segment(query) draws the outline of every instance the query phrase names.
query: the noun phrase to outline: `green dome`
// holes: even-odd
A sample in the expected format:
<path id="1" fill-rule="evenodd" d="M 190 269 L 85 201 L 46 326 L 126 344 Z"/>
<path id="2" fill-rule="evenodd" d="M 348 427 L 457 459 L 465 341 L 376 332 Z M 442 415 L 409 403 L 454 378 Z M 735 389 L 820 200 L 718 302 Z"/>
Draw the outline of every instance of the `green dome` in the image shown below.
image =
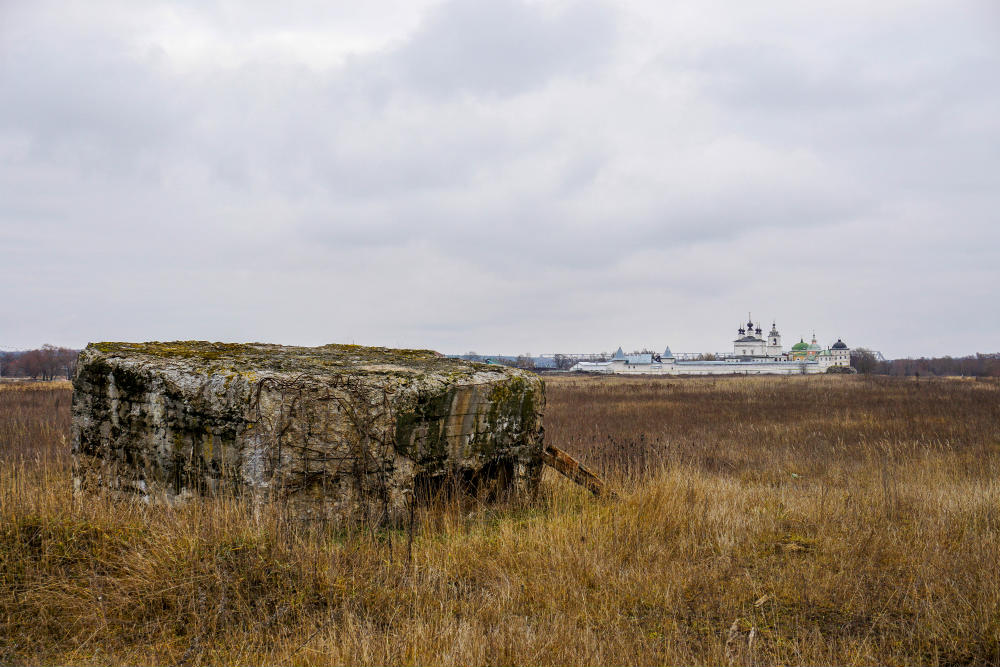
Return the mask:
<path id="1" fill-rule="evenodd" d="M 805 343 L 804 340 L 800 339 L 800 342 L 793 345 L 791 349 L 795 351 L 809 350 L 809 344 Z"/>

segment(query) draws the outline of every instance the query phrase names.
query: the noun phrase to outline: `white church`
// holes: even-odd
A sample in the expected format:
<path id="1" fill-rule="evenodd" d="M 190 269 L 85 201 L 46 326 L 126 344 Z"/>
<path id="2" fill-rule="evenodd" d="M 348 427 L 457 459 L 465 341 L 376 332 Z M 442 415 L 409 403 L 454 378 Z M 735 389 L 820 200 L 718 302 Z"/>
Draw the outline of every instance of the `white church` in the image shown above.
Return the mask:
<path id="1" fill-rule="evenodd" d="M 781 336 L 774 323 L 765 338 L 760 324 L 756 325 L 748 316 L 748 322 L 738 328 L 731 354 L 716 355 L 710 360 L 696 358 L 694 354 L 674 355 L 668 346 L 662 354 L 647 353 L 627 354 L 620 347 L 609 361 L 578 362 L 569 370 L 613 374 L 698 375 L 745 374 L 809 374 L 824 373 L 832 367 L 850 367 L 850 348 L 840 339 L 826 348 L 819 346 L 814 333 L 811 344 L 801 339 L 787 352 L 782 348 Z"/>

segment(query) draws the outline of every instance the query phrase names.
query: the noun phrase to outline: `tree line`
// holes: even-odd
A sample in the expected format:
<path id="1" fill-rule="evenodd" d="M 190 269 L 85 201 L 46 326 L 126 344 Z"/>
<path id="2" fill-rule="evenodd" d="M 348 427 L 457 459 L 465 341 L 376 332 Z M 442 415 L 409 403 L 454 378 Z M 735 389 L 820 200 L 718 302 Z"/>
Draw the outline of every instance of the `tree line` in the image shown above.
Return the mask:
<path id="1" fill-rule="evenodd" d="M 50 380 L 59 377 L 71 378 L 75 371 L 79 350 L 55 346 L 47 344 L 38 349 L 28 350 L 0 352 L 0 377 L 14 377 Z"/>
<path id="2" fill-rule="evenodd" d="M 851 350 L 851 364 L 859 373 L 898 376 L 957 376 L 1000 377 L 1000 353 L 980 353 L 959 357 L 931 357 L 879 360 L 871 351 L 864 348 Z"/>

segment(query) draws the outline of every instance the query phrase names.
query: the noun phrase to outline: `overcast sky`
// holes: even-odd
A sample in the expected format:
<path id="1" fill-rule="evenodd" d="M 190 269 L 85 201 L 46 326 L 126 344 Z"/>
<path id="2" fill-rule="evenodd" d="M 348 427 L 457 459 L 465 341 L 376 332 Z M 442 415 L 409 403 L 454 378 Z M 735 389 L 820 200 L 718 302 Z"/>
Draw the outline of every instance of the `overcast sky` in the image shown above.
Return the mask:
<path id="1" fill-rule="evenodd" d="M 580 352 L 670 346 L 676 351 L 725 351 L 750 310 L 754 319 L 776 320 L 787 346 L 815 330 L 822 344 L 838 339 L 898 357 L 1000 351 L 1000 11 L 996 2 L 890 0 L 625 2 L 488 0 L 349 2 L 54 2 L 5 0 L 0 12 L 0 349 L 83 344 L 89 341 L 199 339 L 316 345 L 331 342 L 431 348 L 450 353 Z"/>

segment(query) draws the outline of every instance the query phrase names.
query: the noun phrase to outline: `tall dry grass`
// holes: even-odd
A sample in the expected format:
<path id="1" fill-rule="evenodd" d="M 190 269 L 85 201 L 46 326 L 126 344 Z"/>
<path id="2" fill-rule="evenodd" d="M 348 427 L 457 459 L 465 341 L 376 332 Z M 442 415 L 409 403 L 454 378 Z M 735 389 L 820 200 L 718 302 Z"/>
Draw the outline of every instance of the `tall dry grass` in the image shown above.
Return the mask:
<path id="1" fill-rule="evenodd" d="M 1000 662 L 1000 486 L 1000 385 L 993 382 L 825 378 L 561 379 L 548 381 L 547 437 L 602 470 L 622 492 L 620 501 L 597 501 L 555 475 L 547 475 L 537 502 L 523 506 L 450 505 L 420 512 L 412 545 L 404 532 L 367 533 L 295 525 L 275 509 L 257 511 L 230 500 L 209 500 L 174 509 L 115 503 L 99 498 L 73 499 L 67 454 L 68 390 L 0 387 L 0 663 L 195 663 L 622 664 L 685 663 L 983 664 Z"/>

